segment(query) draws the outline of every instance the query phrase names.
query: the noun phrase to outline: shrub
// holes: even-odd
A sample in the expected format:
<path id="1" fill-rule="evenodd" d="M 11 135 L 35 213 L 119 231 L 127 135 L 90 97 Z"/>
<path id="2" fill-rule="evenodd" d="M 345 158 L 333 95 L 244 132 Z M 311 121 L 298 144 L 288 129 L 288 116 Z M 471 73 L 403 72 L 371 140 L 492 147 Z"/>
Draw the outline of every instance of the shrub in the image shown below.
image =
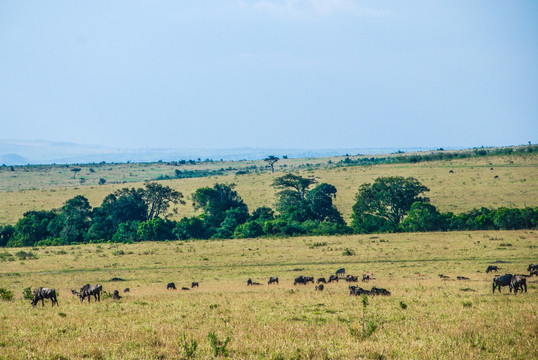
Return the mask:
<path id="1" fill-rule="evenodd" d="M 195 353 L 197 349 L 198 344 L 197 344 L 196 340 L 192 339 L 188 342 L 185 335 L 183 335 L 182 340 L 182 347 L 184 355 L 186 359 L 194 358 L 195 357 Z"/>
<path id="2" fill-rule="evenodd" d="M 31 287 L 28 287 L 24 289 L 22 293 L 23 294 L 23 298 L 27 300 L 31 300 L 35 297 L 34 296 L 32 292 Z"/>
<path id="3" fill-rule="evenodd" d="M 2 288 L 0 288 L 0 298 L 5 301 L 11 301 L 13 298 L 13 292 L 9 290 Z"/>
<path id="4" fill-rule="evenodd" d="M 228 356 L 228 351 L 226 347 L 230 341 L 230 337 L 225 337 L 227 338 L 223 341 L 219 341 L 216 335 L 212 332 L 208 333 L 208 337 L 209 343 L 212 349 L 215 356 Z"/>

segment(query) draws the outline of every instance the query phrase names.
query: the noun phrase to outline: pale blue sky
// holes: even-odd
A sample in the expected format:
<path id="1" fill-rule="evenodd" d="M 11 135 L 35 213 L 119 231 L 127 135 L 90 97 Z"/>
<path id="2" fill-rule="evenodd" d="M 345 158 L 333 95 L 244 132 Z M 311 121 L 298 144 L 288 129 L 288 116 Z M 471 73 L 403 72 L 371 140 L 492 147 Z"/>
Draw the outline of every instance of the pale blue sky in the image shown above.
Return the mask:
<path id="1" fill-rule="evenodd" d="M 0 139 L 36 139 L 124 147 L 222 148 L 245 147 L 320 148 L 365 147 L 465 147 L 538 143 L 538 1 L 451 1 L 255 0 L 189 1 L 1 1 L 0 6 Z"/>

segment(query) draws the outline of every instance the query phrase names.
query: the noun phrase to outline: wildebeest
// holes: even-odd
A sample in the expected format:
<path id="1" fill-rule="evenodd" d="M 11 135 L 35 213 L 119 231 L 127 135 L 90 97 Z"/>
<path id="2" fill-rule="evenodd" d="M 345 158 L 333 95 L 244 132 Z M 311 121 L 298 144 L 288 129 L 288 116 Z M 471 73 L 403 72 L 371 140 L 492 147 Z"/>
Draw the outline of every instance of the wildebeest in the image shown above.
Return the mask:
<path id="1" fill-rule="evenodd" d="M 268 282 L 268 286 L 269 285 L 273 283 L 279 284 L 279 282 L 278 277 L 270 277 Z"/>
<path id="2" fill-rule="evenodd" d="M 114 290 L 112 297 L 115 300 L 120 300 L 121 298 L 120 294 L 119 296 L 119 292 L 118 290 Z"/>
<path id="3" fill-rule="evenodd" d="M 513 275 L 510 282 L 510 287 L 512 291 L 512 288 L 514 292 L 516 295 L 519 289 L 522 293 L 524 288 L 525 292 L 527 292 L 526 276 L 520 275 Z"/>
<path id="4" fill-rule="evenodd" d="M 191 288 L 198 287 L 199 287 L 199 283 L 197 282 L 192 282 L 191 284 Z"/>
<path id="5" fill-rule="evenodd" d="M 457 276 L 457 279 L 460 280 L 471 280 L 469 278 L 462 276 Z"/>
<path id="6" fill-rule="evenodd" d="M 318 285 L 320 283 L 326 283 L 326 280 L 323 276 L 322 278 L 318 278 L 317 281 Z"/>
<path id="7" fill-rule="evenodd" d="M 530 264 L 528 268 L 529 273 L 530 272 L 533 271 L 538 270 L 538 264 Z"/>
<path id="8" fill-rule="evenodd" d="M 55 303 L 59 307 L 58 303 L 55 289 L 45 288 L 40 287 L 34 291 L 34 298 L 31 303 L 34 308 L 39 300 L 43 301 L 42 302 L 42 306 L 44 306 L 44 299 L 51 299 L 53 307 Z"/>
<path id="9" fill-rule="evenodd" d="M 167 290 L 171 289 L 176 290 L 176 288 L 175 283 L 171 282 L 173 283 L 168 283 L 167 286 Z"/>
<path id="10" fill-rule="evenodd" d="M 125 293 L 130 292 L 130 288 L 126 288 L 122 291 Z"/>
<path id="11" fill-rule="evenodd" d="M 249 278 L 247 281 L 247 286 L 250 285 L 261 285 L 260 283 L 254 282 Z"/>
<path id="12" fill-rule="evenodd" d="M 372 295 L 380 295 L 385 296 L 389 296 L 392 294 L 387 290 L 382 288 L 378 288 L 374 286 L 375 287 L 372 287 L 371 291 L 370 291 Z"/>
<path id="13" fill-rule="evenodd" d="M 186 287 L 182 287 L 181 290 L 186 291 L 186 290 L 190 290 L 190 288 Z"/>
<path id="14" fill-rule="evenodd" d="M 338 282 L 339 280 L 337 276 L 335 275 L 330 275 L 328 282 L 329 283 L 333 282 L 334 281 Z"/>
<path id="15" fill-rule="evenodd" d="M 534 275 L 538 276 L 538 270 L 534 270 L 530 272 L 529 277 L 532 277 Z"/>
<path id="16" fill-rule="evenodd" d="M 93 295 L 95 299 L 95 301 L 99 301 L 100 303 L 100 294 L 102 290 L 102 285 L 98 284 L 96 285 L 87 287 L 85 284 L 84 289 L 79 295 L 81 303 L 82 303 L 87 296 L 88 299 L 88 303 L 90 303 L 91 296 Z"/>
<path id="17" fill-rule="evenodd" d="M 358 282 L 358 277 L 356 276 L 351 275 L 347 275 L 346 277 L 346 281 L 349 282 Z"/>
<path id="18" fill-rule="evenodd" d="M 364 274 L 363 273 L 362 280 L 363 281 L 367 281 L 375 279 L 373 277 L 374 274 L 368 273 Z"/>
<path id="19" fill-rule="evenodd" d="M 294 285 L 298 284 L 302 284 L 306 285 L 309 281 L 310 282 L 314 283 L 313 277 L 307 277 L 302 275 L 294 279 Z"/>
<path id="20" fill-rule="evenodd" d="M 443 279 L 447 279 L 450 277 L 443 274 L 439 274 L 438 276 Z"/>
<path id="21" fill-rule="evenodd" d="M 353 286 L 349 285 L 350 295 L 354 295 L 358 296 L 359 295 L 369 295 L 371 294 L 370 291 L 363 289 L 357 286 Z"/>
<path id="22" fill-rule="evenodd" d="M 492 282 L 493 289 L 493 293 L 494 293 L 496 288 L 498 288 L 498 291 L 501 292 L 501 287 L 504 286 L 510 286 L 510 292 L 511 290 L 511 280 L 513 275 L 511 274 L 505 274 L 505 275 L 493 278 L 493 284 Z"/>
<path id="23" fill-rule="evenodd" d="M 496 266 L 491 265 L 487 267 L 486 272 L 486 273 L 493 272 L 497 272 L 502 268 L 500 268 Z"/>
<path id="24" fill-rule="evenodd" d="M 337 270 L 336 273 L 337 276 L 344 276 L 346 271 L 345 268 L 341 268 Z"/>
<path id="25" fill-rule="evenodd" d="M 315 290 L 318 291 L 323 291 L 324 287 L 324 285 L 322 284 L 318 284 L 320 285 L 315 286 Z"/>

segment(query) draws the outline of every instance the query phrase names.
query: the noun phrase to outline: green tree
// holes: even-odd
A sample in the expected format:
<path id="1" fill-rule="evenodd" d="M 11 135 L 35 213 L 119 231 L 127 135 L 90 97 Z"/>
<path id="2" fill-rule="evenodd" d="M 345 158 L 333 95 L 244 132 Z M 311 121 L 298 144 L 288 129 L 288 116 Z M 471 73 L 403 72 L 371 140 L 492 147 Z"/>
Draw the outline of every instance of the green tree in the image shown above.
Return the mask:
<path id="1" fill-rule="evenodd" d="M 11 225 L 7 225 L 3 226 L 0 226 L 0 247 L 4 247 L 14 238 L 15 234 L 15 228 Z"/>
<path id="2" fill-rule="evenodd" d="M 83 242 L 86 234 L 91 223 L 91 219 L 92 209 L 87 198 L 81 195 L 78 195 L 73 198 L 66 201 L 63 207 L 60 209 L 59 214 L 51 224 L 48 230 L 55 229 L 52 232 L 61 239 L 62 244 L 68 244 L 72 242 Z"/>
<path id="3" fill-rule="evenodd" d="M 401 227 L 404 231 L 413 232 L 421 232 L 445 230 L 447 228 L 443 223 L 443 217 L 434 206 L 428 203 L 420 202 L 414 202 L 404 220 L 401 223 Z"/>
<path id="4" fill-rule="evenodd" d="M 310 186 L 316 183 L 315 178 L 306 178 L 289 173 L 285 175 L 277 178 L 273 182 L 272 186 L 280 190 L 277 194 L 278 199 L 277 202 L 276 207 L 282 218 L 292 221 L 302 222 L 309 219 L 309 205 L 306 199 L 306 195 Z"/>
<path id="5" fill-rule="evenodd" d="M 147 182 L 142 192 L 142 196 L 148 208 L 146 220 L 153 220 L 161 215 L 165 215 L 171 204 L 180 204 L 184 205 L 183 194 L 167 186 L 164 186 L 158 183 L 152 182 Z"/>
<path id="6" fill-rule="evenodd" d="M 352 218 L 352 225 L 356 232 L 371 232 L 392 230 L 393 231 L 397 230 L 400 223 L 411 207 L 413 203 L 420 201 L 426 203 L 429 199 L 420 195 L 430 189 L 423 185 L 417 179 L 410 177 L 406 178 L 398 176 L 377 178 L 373 184 L 364 184 L 360 186 L 353 209 Z"/>
<path id="7" fill-rule="evenodd" d="M 231 184 L 229 185 L 216 183 L 212 188 L 206 187 L 197 189 L 192 196 L 194 210 L 203 210 L 205 222 L 212 228 L 218 228 L 225 219 L 227 215 L 227 211 L 233 209 L 239 209 L 244 214 L 248 214 L 248 207 L 234 189 L 235 184 Z"/>
<path id="8" fill-rule="evenodd" d="M 30 211 L 25 213 L 21 219 L 20 218 L 15 226 L 15 238 L 7 245 L 12 246 L 33 246 L 36 242 L 47 239 L 51 234 L 48 230 L 49 223 L 56 218 L 57 214 L 53 211 Z"/>
<path id="9" fill-rule="evenodd" d="M 336 197 L 337 190 L 335 186 L 325 183 L 321 183 L 307 193 L 306 198 L 309 208 L 309 219 L 314 220 L 331 222 L 332 223 L 343 224 L 345 223 L 340 213 L 333 204 L 333 201 Z"/>
<path id="10" fill-rule="evenodd" d="M 274 171 L 274 165 L 279 159 L 279 158 L 273 155 L 271 155 L 264 159 L 269 165 L 273 174 Z"/>

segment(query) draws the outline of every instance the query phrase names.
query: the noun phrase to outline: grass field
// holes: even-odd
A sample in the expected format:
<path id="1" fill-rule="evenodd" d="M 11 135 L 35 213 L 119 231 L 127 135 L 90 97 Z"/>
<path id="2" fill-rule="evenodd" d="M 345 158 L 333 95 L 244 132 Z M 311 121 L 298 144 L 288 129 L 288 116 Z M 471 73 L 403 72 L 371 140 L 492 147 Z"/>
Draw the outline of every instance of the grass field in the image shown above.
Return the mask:
<path id="1" fill-rule="evenodd" d="M 536 277 L 528 279 L 528 293 L 513 295 L 505 287 L 502 293 L 491 294 L 491 275 L 484 272 L 488 265 L 495 264 L 502 268 L 501 273 L 524 273 L 529 263 L 538 261 L 538 237 L 535 231 L 486 231 L 478 232 L 428 233 L 242 240 L 86 245 L 42 248 L 6 249 L 0 261 L 0 286 L 16 293 L 13 301 L 0 301 L 0 359 L 165 359 L 188 358 L 194 341 L 198 345 L 192 356 L 201 359 L 214 358 L 217 350 L 209 343 L 208 334 L 213 332 L 219 340 L 231 339 L 225 348 L 232 359 L 527 359 L 538 358 L 538 285 Z M 391 290 L 391 297 L 369 297 L 366 308 L 360 297 L 350 296 L 345 282 L 327 285 L 324 292 L 314 292 L 314 285 L 293 286 L 293 279 L 300 274 L 327 277 L 341 266 L 354 276 L 373 271 L 376 280 L 358 285 L 368 289 L 373 285 Z M 132 289 L 117 302 L 108 297 L 99 303 L 83 304 L 69 292 L 86 283 L 101 283 L 106 291 Z M 21 298 L 23 288 L 54 287 L 59 293 L 59 307 L 31 307 L 30 302 Z M 178 287 L 189 286 L 192 281 L 198 281 L 201 287 L 188 291 L 166 291 L 166 283 L 175 282 Z M 32 252 L 36 259 L 18 260 L 18 251 Z M 267 286 L 268 276 L 278 276 L 281 284 Z M 262 286 L 246 287 L 247 278 L 260 282 Z M 457 281 L 455 276 L 465 276 L 471 280 Z M 113 277 L 123 278 L 123 282 L 110 282 Z M 445 274 L 451 278 L 443 280 L 437 274 Z M 354 255 L 346 256 L 348 248 Z"/>
<path id="2" fill-rule="evenodd" d="M 494 208 L 503 206 L 510 207 L 538 206 L 538 155 L 523 156 L 475 158 L 447 161 L 428 162 L 413 164 L 360 166 L 326 169 L 300 170 L 301 176 L 314 176 L 320 181 L 333 184 L 338 191 L 335 203 L 345 219 L 349 219 L 356 194 L 360 185 L 382 176 L 413 176 L 432 190 L 428 194 L 435 206 L 442 211 L 461 212 L 484 206 Z M 78 176 L 92 176 L 96 178 L 81 186 L 69 169 L 61 166 L 40 168 L 19 167 L 14 173 L 4 169 L 0 172 L 0 195 L 0 224 L 14 224 L 28 210 L 48 210 L 62 206 L 66 200 L 80 194 L 86 196 L 92 206 L 99 206 L 106 195 L 122 187 L 142 187 L 144 179 L 153 179 L 166 172 L 172 174 L 174 168 L 164 163 L 150 164 L 107 164 L 101 168 L 95 167 L 94 173 L 89 172 L 89 164 Z M 271 185 L 274 178 L 284 173 L 280 172 L 273 173 L 263 172 L 243 175 L 229 175 L 187 179 L 163 180 L 162 183 L 180 191 L 187 197 L 200 187 L 211 186 L 216 182 L 237 184 L 236 189 L 252 211 L 261 206 L 274 206 L 275 190 Z M 329 159 L 282 160 L 278 164 L 287 166 L 282 169 L 299 168 L 307 163 L 317 164 L 327 163 Z M 251 166 L 263 166 L 263 161 L 255 162 L 213 163 L 202 165 L 207 168 L 226 167 L 240 168 Z M 192 205 L 179 206 L 176 219 L 195 214 Z M 105 177 L 129 182 L 101 185 L 95 185 L 96 179 Z M 336 163 L 338 157 L 331 160 Z"/>

